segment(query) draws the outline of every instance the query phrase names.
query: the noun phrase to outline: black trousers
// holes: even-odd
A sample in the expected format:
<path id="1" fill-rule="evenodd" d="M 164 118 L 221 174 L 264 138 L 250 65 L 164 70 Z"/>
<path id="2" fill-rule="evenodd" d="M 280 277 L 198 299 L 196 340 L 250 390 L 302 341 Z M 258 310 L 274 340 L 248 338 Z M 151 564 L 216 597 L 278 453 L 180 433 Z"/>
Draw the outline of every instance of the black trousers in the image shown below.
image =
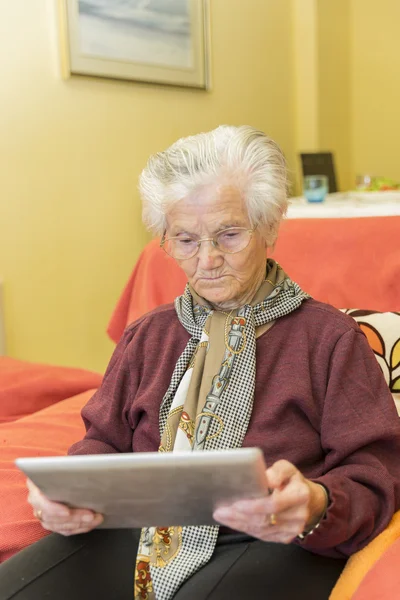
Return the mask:
<path id="1" fill-rule="evenodd" d="M 20 552 L 0 566 L 0 600 L 120 600 L 133 600 L 134 580 L 133 575 L 139 532 L 135 530 L 103 530 L 99 529 L 86 534 L 68 537 L 52 534 Z M 245 600 L 252 598 L 271 600 L 327 600 L 345 564 L 345 560 L 327 558 L 315 555 L 295 545 L 285 545 L 262 542 L 244 535 L 225 535 L 220 537 L 213 556 L 209 563 L 182 586 L 175 596 L 175 600 Z"/>

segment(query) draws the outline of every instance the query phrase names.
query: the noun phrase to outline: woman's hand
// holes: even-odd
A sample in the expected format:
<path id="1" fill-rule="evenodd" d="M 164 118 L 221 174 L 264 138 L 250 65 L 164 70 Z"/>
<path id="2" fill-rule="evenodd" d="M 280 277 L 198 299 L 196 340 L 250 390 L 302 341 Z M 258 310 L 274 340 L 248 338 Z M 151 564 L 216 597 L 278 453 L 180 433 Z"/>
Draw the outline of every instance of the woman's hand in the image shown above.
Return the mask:
<path id="1" fill-rule="evenodd" d="M 216 521 L 235 530 L 241 531 L 261 540 L 284 543 L 288 543 L 305 530 L 309 530 L 316 525 L 326 510 L 327 496 L 322 486 L 306 479 L 294 465 L 285 460 L 280 460 L 270 467 L 266 472 L 269 487 L 272 491 L 271 495 L 261 498 L 238 501 L 228 506 L 220 507 L 214 511 L 214 517 Z"/>
<path id="2" fill-rule="evenodd" d="M 60 534 L 66 536 L 89 532 L 103 522 L 103 516 L 88 509 L 70 508 L 63 504 L 49 500 L 39 489 L 33 482 L 28 479 L 27 486 L 29 491 L 28 498 L 28 502 L 32 505 L 34 516 L 40 520 L 43 528 Z"/>

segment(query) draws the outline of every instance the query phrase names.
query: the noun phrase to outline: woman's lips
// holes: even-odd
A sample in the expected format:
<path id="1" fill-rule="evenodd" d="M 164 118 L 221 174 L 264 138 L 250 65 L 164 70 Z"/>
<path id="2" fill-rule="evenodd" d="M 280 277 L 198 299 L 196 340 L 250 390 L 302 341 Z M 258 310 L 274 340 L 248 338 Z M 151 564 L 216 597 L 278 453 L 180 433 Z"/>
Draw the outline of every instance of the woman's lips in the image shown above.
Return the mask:
<path id="1" fill-rule="evenodd" d="M 214 277 L 200 277 L 198 281 L 213 282 L 219 281 L 227 276 L 224 275 L 220 275 L 222 276 Z"/>

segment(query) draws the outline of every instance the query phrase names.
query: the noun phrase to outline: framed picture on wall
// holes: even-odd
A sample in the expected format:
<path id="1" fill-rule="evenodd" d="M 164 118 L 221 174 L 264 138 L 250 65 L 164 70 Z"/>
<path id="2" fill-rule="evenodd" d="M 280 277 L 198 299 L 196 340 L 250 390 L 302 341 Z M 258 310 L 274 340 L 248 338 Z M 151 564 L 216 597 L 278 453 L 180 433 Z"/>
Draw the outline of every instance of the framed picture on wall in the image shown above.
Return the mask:
<path id="1" fill-rule="evenodd" d="M 210 84 L 209 11 L 208 0 L 59 0 L 63 76 L 84 75 L 208 89 Z"/>

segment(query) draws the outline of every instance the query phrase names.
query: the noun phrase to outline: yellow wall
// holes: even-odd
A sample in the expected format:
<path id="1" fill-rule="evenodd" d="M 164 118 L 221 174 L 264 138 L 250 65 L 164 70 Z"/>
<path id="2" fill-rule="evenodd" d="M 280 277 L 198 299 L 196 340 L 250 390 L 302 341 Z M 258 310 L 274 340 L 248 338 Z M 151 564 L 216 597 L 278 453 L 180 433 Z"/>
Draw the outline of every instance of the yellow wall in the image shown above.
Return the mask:
<path id="1" fill-rule="evenodd" d="M 350 7 L 349 0 L 293 0 L 293 29 L 295 142 L 297 152 L 333 151 L 334 155 L 339 189 L 348 189 L 352 184 L 351 164 L 350 81 Z M 300 191 L 301 177 L 300 160 L 296 161 L 296 171 L 298 186 L 296 191 Z"/>
<path id="2" fill-rule="evenodd" d="M 319 90 L 318 67 L 318 7 L 317 0 L 292 0 L 292 48 L 294 63 L 294 82 L 293 97 L 294 133 L 296 156 L 294 168 L 294 177 L 295 185 L 292 191 L 293 195 L 301 195 L 302 182 L 301 165 L 298 154 L 302 152 L 314 152 L 319 150 Z"/>
<path id="3" fill-rule="evenodd" d="M 318 9 L 317 0 L 293 0 L 293 41 L 294 63 L 294 102 L 295 124 L 295 143 L 298 150 L 311 152 L 319 150 L 319 125 L 318 121 L 319 109 L 318 89 L 319 85 L 318 74 L 318 39 L 317 35 L 318 29 Z"/>
<path id="4" fill-rule="evenodd" d="M 332 151 L 334 154 L 338 186 L 340 190 L 352 189 L 354 182 L 352 170 L 351 135 L 351 26 L 350 11 L 351 1 L 347 0 L 318 0 L 318 112 L 319 151 Z"/>
<path id="5" fill-rule="evenodd" d="M 354 173 L 367 173 L 386 176 L 400 181 L 400 40 L 399 26 L 400 22 L 400 0 L 352 0 L 351 5 L 352 37 L 352 75 L 351 79 L 352 95 L 351 109 L 352 131 L 352 149 L 354 168 Z"/>
<path id="6" fill-rule="evenodd" d="M 294 161 L 293 67 L 291 41 L 291 0 L 212 0 L 212 49 L 213 91 L 209 93 L 129 83 L 79 78 L 62 81 L 58 64 L 55 0 L 13 0 L 0 4 L 0 22 L 4 25 L 0 39 L 2 62 L 0 93 L 0 275 L 5 281 L 6 329 L 9 355 L 24 359 L 104 369 L 113 346 L 104 335 L 108 318 L 135 261 L 147 238 L 140 221 L 140 205 L 136 188 L 138 175 L 149 154 L 162 149 L 181 136 L 212 128 L 221 123 L 248 123 L 264 129 L 281 144 L 292 165 Z"/>
<path id="7" fill-rule="evenodd" d="M 399 29 L 400 17 L 400 0 L 318 0 L 318 33 L 319 145 L 321 150 L 334 150 L 341 189 L 354 189 L 356 175 L 366 173 L 391 177 L 400 182 L 399 142 L 400 138 L 400 41 Z"/>

